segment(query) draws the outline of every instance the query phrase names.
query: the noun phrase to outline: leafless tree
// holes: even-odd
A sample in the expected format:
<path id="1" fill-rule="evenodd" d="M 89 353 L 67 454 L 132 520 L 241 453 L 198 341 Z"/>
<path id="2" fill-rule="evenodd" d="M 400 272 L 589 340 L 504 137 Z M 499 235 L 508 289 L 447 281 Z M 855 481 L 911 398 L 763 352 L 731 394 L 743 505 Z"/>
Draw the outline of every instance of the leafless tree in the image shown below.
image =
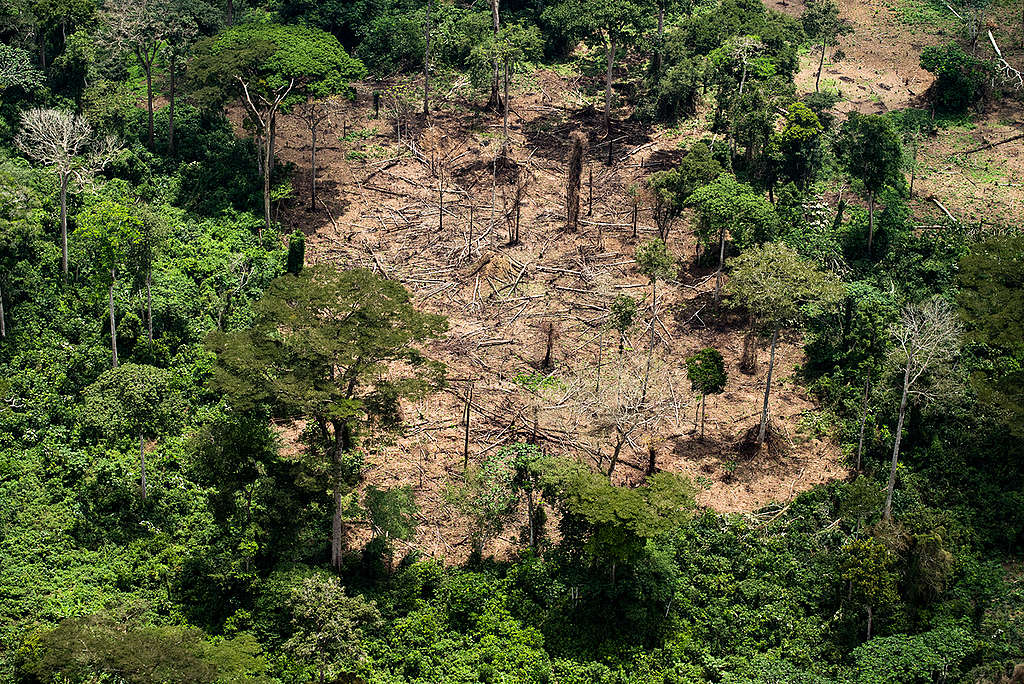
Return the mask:
<path id="1" fill-rule="evenodd" d="M 311 135 L 311 167 L 310 190 L 311 194 L 310 209 L 315 212 L 316 204 L 317 145 L 317 133 L 321 125 L 330 121 L 333 107 L 331 101 L 321 101 L 310 98 L 296 109 Z"/>
<path id="2" fill-rule="evenodd" d="M 890 368 L 903 371 L 902 389 L 883 516 L 887 522 L 891 517 L 891 507 L 906 409 L 911 400 L 921 403 L 928 403 L 939 397 L 952 395 L 959 387 L 951 370 L 957 354 L 962 333 L 961 325 L 949 303 L 937 297 L 919 304 L 907 305 L 893 331 L 893 349 L 889 356 Z"/>
<path id="3" fill-rule="evenodd" d="M 566 195 L 567 223 L 566 227 L 568 231 L 575 232 L 578 228 L 578 224 L 580 208 L 580 191 L 583 163 L 583 159 L 586 143 L 586 138 L 580 131 L 574 131 L 570 137 L 570 147 L 569 164 Z"/>
<path id="4" fill-rule="evenodd" d="M 67 274 L 68 268 L 67 191 L 71 179 L 83 181 L 111 162 L 120 150 L 119 142 L 112 136 L 97 138 L 88 122 L 82 117 L 68 112 L 52 109 L 32 109 L 21 114 L 21 130 L 16 139 L 17 146 L 32 159 L 52 169 L 58 176 L 62 254 L 62 273 Z"/>

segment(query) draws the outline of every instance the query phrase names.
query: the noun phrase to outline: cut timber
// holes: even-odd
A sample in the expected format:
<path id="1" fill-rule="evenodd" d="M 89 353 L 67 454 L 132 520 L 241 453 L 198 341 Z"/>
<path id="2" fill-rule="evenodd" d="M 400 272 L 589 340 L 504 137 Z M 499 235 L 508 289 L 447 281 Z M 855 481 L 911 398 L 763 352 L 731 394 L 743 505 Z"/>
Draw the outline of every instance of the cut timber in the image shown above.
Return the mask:
<path id="1" fill-rule="evenodd" d="M 932 196 L 931 199 L 945 214 L 948 218 L 954 222 L 959 222 L 948 210 L 936 197 Z"/>
<path id="2" fill-rule="evenodd" d="M 972 154 L 983 150 L 988 149 L 1024 138 L 1024 133 L 1021 133 L 999 141 L 990 143 L 969 150 L 964 154 Z"/>

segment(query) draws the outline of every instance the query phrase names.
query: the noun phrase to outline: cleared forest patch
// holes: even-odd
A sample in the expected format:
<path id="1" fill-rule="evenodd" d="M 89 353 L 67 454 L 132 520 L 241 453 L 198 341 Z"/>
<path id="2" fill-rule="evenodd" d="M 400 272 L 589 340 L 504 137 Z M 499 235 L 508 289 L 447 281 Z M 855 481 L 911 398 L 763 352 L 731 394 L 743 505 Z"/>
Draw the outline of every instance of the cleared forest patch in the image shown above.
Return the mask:
<path id="1" fill-rule="evenodd" d="M 506 442 L 531 439 L 550 452 L 572 455 L 607 471 L 617 422 L 633 420 L 612 480 L 627 487 L 641 484 L 654 451 L 655 468 L 686 474 L 696 483 L 698 502 L 724 512 L 751 511 L 847 474 L 838 449 L 825 430 L 809 433 L 801 427 L 817 407 L 796 380 L 794 370 L 802 360 L 802 339 L 790 335 L 781 342 L 773 382 L 771 414 L 780 432 L 782 451 L 754 453 L 742 449 L 745 434 L 757 422 L 766 371 L 766 340 L 756 340 L 762 359 L 751 375 L 739 371 L 748 324 L 740 315 L 715 313 L 711 269 L 695 265 L 692 227 L 679 220 L 666 241 L 683 266 L 676 282 L 659 287 L 650 393 L 662 396 L 651 416 L 623 417 L 608 409 L 637 385 L 651 341 L 651 288 L 634 263 L 635 244 L 656 234 L 648 204 L 638 201 L 637 236 L 633 237 L 633 197 L 647 175 L 676 162 L 694 131 L 615 126 L 606 139 L 597 112 L 570 107 L 574 84 L 548 70 L 533 74 L 536 87 L 514 95 L 510 121 L 511 143 L 507 159 L 500 159 L 501 119 L 450 99 L 425 123 L 420 116 L 407 118 L 400 141 L 392 117 L 373 118 L 372 95 L 364 90 L 357 101 L 339 103 L 318 148 L 318 207 L 309 209 L 309 133 L 297 117 L 284 117 L 278 129 L 280 159 L 295 164 L 294 182 L 299 196 L 280 208 L 280 220 L 307 233 L 307 262 L 373 269 L 406 285 L 422 308 L 448 316 L 451 333 L 428 351 L 448 366 L 448 390 L 405 408 L 407 431 L 394 442 L 367 444 L 365 483 L 382 487 L 412 484 L 423 517 L 415 545 L 431 554 L 459 560 L 469 552 L 468 522 L 452 500 L 463 479 L 466 431 L 462 415 L 471 394 L 468 461 L 471 467 Z M 709 400 L 703 441 L 694 425 L 697 401 L 686 378 L 685 357 L 709 345 L 724 354 L 729 378 L 724 394 Z M 583 174 L 581 228 L 574 234 L 564 230 L 567 136 L 578 129 L 590 138 Z M 638 320 L 618 351 L 618 333 L 609 326 L 609 304 L 622 293 L 639 300 Z M 494 539 L 486 551 L 500 552 L 503 542 Z M 519 242 L 509 244 L 518 223 Z"/>

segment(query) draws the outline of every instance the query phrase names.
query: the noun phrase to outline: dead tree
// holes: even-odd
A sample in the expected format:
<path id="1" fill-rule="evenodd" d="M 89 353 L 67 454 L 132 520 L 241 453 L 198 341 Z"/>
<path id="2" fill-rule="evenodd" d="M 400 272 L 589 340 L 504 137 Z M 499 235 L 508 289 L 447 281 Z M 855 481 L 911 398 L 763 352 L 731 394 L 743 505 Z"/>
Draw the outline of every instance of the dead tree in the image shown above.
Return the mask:
<path id="1" fill-rule="evenodd" d="M 883 519 L 889 522 L 906 409 L 911 399 L 924 403 L 955 394 L 959 387 L 952 379 L 951 364 L 957 353 L 962 330 L 954 309 L 944 300 L 937 297 L 920 304 L 907 306 L 893 331 L 894 345 L 890 358 L 890 368 L 903 370 L 902 389 L 883 514 Z"/>
<path id="2" fill-rule="evenodd" d="M 575 131 L 570 137 L 570 148 L 566 200 L 567 219 L 566 228 L 569 232 L 577 232 L 580 210 L 580 193 L 584 154 L 586 146 L 586 138 L 581 132 Z"/>
<path id="3" fill-rule="evenodd" d="M 329 102 L 317 101 L 311 98 L 297 110 L 311 136 L 311 147 L 310 210 L 315 212 L 316 206 L 317 145 L 317 133 L 321 125 L 330 120 L 331 106 Z"/>

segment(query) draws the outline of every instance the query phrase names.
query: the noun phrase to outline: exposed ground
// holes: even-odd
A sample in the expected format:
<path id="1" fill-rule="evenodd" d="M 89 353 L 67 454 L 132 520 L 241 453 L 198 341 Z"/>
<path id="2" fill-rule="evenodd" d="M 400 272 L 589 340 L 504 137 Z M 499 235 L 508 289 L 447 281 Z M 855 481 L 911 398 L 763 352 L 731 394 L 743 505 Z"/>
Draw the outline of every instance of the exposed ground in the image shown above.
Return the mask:
<path id="1" fill-rule="evenodd" d="M 650 338 L 651 290 L 632 259 L 636 243 L 654 233 L 650 211 L 640 203 L 638 238 L 632 237 L 632 188 L 650 173 L 673 163 L 700 129 L 648 129 L 621 123 L 605 138 L 599 117 L 584 104 L 597 79 L 540 71 L 521 79 L 513 96 L 509 162 L 496 164 L 501 137 L 501 118 L 463 99 L 464 84 L 441 90 L 430 122 L 414 114 L 416 103 L 408 103 L 399 140 L 389 99 L 383 97 L 379 119 L 374 116 L 370 86 L 362 87 L 356 102 L 340 102 L 319 135 L 318 206 L 309 209 L 309 133 L 298 118 L 286 117 L 279 130 L 279 157 L 295 165 L 296 197 L 280 207 L 281 220 L 306 232 L 308 262 L 367 267 L 406 284 L 422 307 L 449 317 L 449 337 L 430 346 L 429 352 L 449 366 L 449 389 L 406 409 L 407 433 L 393 444 L 372 444 L 367 455 L 366 483 L 384 487 L 412 484 L 422 515 L 414 547 L 449 560 L 461 560 L 469 551 L 469 522 L 452 500 L 462 481 L 465 397 L 472 386 L 468 457 L 471 465 L 509 440 L 534 438 L 547 450 L 574 456 L 607 469 L 613 433 L 606 407 L 639 383 Z M 662 409 L 632 436 L 613 479 L 624 486 L 640 483 L 653 447 L 657 468 L 687 474 L 697 486 L 699 503 L 724 512 L 751 511 L 849 473 L 828 433 L 830 425 L 795 379 L 803 342 L 792 333 L 781 340 L 770 408 L 782 448 L 757 452 L 744 448 L 743 438 L 756 423 L 767 364 L 763 340 L 756 373 L 739 372 L 746 321 L 712 313 L 710 272 L 695 265 L 692 229 L 681 219 L 667 241 L 684 265 L 677 282 L 659 289 L 652 387 Z M 917 66 L 922 47 L 947 41 L 952 30 L 918 4 L 840 2 L 856 33 L 841 40 L 842 60 L 827 59 L 821 87 L 841 92 L 839 111 L 879 112 L 922 105 L 931 76 Z M 923 225 L 942 215 L 930 198 L 935 196 L 958 217 L 970 222 L 1015 215 L 1020 203 L 1024 140 L 965 156 L 964 148 L 996 141 L 1019 130 L 1020 111 L 1005 106 L 973 124 L 948 126 L 921 143 L 914 210 Z M 710 345 L 724 354 L 730 378 L 725 393 L 709 401 L 703 441 L 694 428 L 696 401 L 685 377 L 685 356 Z M 583 221 L 578 234 L 564 230 L 567 139 L 572 130 L 583 130 L 591 141 L 583 176 Z M 641 299 L 640 317 L 621 356 L 607 320 L 609 302 L 622 292 Z M 805 54 L 797 83 L 802 91 L 812 90 L 820 51 Z M 509 226 L 515 222 L 515 194 L 521 185 L 520 243 L 509 247 Z M 551 367 L 542 367 L 549 325 L 554 339 Z M 511 539 L 512 532 L 488 545 L 487 552 L 500 553 Z M 799 15 L 801 2 L 775 2 L 778 9 Z M 592 208 L 588 180 L 593 175 Z M 607 164 L 610 137 L 613 163 Z"/>

